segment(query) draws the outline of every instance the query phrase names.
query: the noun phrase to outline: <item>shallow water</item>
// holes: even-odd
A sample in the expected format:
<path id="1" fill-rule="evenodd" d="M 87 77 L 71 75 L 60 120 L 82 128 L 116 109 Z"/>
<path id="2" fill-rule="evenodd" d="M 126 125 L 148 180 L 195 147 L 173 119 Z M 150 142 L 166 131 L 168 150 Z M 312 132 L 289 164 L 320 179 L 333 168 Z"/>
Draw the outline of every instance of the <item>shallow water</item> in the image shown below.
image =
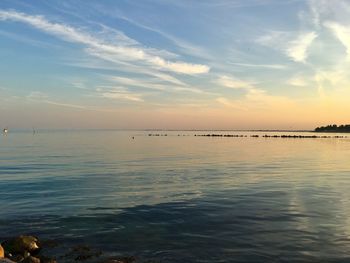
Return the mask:
<path id="1" fill-rule="evenodd" d="M 0 138 L 0 238 L 25 233 L 61 240 L 65 244 L 88 243 L 107 252 L 134 255 L 146 259 L 151 258 L 169 262 L 316 262 L 350 262 L 350 139 L 307 139 L 251 138 L 251 134 L 266 134 L 241 132 L 249 137 L 237 138 L 223 138 L 194 137 L 193 134 L 203 134 L 207 132 L 164 132 L 169 136 L 149 137 L 145 131 L 43 131 L 34 135 L 26 132 L 13 132 Z"/>

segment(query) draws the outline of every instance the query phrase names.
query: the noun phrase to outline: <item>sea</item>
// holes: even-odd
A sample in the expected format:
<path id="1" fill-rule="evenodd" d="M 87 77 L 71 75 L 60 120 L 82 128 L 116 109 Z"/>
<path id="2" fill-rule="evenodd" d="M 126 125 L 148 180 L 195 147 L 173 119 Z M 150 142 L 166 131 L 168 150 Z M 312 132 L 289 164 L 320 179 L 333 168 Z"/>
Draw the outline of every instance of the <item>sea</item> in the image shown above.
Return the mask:
<path id="1" fill-rule="evenodd" d="M 178 263 L 207 262 L 350 262 L 350 137 L 336 138 L 337 134 L 321 134 L 332 138 L 295 138 L 263 137 L 263 135 L 316 135 L 308 132 L 206 131 L 134 131 L 100 130 L 39 130 L 34 133 L 30 131 L 11 131 L 6 135 L 0 135 L 0 241 L 12 236 L 23 234 L 34 235 L 47 240 L 55 240 L 59 246 L 54 253 L 62 253 L 77 244 L 86 244 L 110 256 L 117 255 L 133 256 L 143 261 Z M 240 137 L 198 136 L 211 133 L 235 135 Z"/>

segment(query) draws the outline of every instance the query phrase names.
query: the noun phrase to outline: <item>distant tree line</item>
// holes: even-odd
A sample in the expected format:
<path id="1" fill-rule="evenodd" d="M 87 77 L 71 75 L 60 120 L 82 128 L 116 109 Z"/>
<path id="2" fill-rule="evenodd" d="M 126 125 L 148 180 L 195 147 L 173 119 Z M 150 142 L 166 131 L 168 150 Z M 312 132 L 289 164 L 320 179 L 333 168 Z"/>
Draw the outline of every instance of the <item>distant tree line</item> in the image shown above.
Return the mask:
<path id="1" fill-rule="evenodd" d="M 317 132 L 350 132 L 350 125 L 342 125 L 338 126 L 334 124 L 332 125 L 318 127 L 313 131 Z"/>

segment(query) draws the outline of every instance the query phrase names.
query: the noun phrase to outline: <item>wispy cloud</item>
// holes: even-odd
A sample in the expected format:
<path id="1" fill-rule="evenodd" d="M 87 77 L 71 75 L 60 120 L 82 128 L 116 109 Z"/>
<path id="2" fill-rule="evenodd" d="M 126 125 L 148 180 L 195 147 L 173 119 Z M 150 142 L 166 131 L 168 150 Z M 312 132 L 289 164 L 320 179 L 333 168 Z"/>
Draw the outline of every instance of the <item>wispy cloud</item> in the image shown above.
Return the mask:
<path id="1" fill-rule="evenodd" d="M 110 61 L 108 56 L 104 59 L 108 61 L 92 59 L 86 59 L 73 60 L 63 61 L 63 64 L 74 67 L 93 69 L 102 70 L 107 70 L 113 72 L 114 76 L 123 72 L 128 74 L 132 73 L 134 75 L 145 77 L 147 76 L 162 82 L 173 85 L 186 86 L 187 84 L 182 81 L 178 78 L 174 76 L 169 73 L 162 72 L 152 68 L 149 68 L 133 63 L 119 61 L 116 68 L 115 61 L 107 62 Z"/>
<path id="2" fill-rule="evenodd" d="M 330 70 L 324 71 L 326 70 L 318 70 L 315 72 L 314 79 L 317 85 L 319 97 L 325 97 L 326 93 L 326 91 L 332 91 L 333 95 L 334 94 L 338 93 L 336 92 L 343 89 L 347 90 L 350 82 L 350 80 L 348 76 L 348 72 L 350 67 L 349 65 L 344 65 L 336 69 Z"/>
<path id="3" fill-rule="evenodd" d="M 318 35 L 314 32 L 310 32 L 306 33 L 300 34 L 298 38 L 290 42 L 286 50 L 286 52 L 287 56 L 294 60 L 292 61 L 305 63 L 308 56 L 308 50 L 311 45 L 316 38 L 317 36 Z"/>
<path id="4" fill-rule="evenodd" d="M 99 57 L 103 59 L 108 57 L 113 61 L 139 61 L 158 69 L 184 74 L 200 74 L 209 72 L 209 68 L 207 65 L 187 63 L 180 61 L 172 61 L 166 60 L 160 56 L 154 55 L 154 48 L 151 52 L 141 46 L 119 45 L 109 43 L 101 40 L 97 37 L 73 27 L 60 23 L 55 23 L 48 21 L 44 16 L 35 16 L 13 11 L 0 10 L 0 20 L 16 21 L 28 24 L 38 29 L 47 33 L 58 37 L 66 41 L 82 44 L 86 46 L 85 51 L 91 55 Z"/>
<path id="5" fill-rule="evenodd" d="M 345 26 L 340 24 L 336 22 L 326 21 L 325 23 L 324 21 L 324 26 L 333 32 L 333 33 L 338 39 L 346 49 L 347 55 L 350 56 L 350 26 Z"/>
<path id="6" fill-rule="evenodd" d="M 133 93 L 127 90 L 126 88 L 122 87 L 109 87 L 103 86 L 105 87 L 100 87 L 96 89 L 97 92 L 100 97 L 104 98 L 120 100 L 124 100 L 136 102 L 143 102 L 142 94 L 137 93 Z"/>
<path id="7" fill-rule="evenodd" d="M 153 26 L 146 25 L 137 21 L 136 20 L 121 14 L 113 13 L 112 16 L 117 18 L 122 19 L 133 25 L 157 34 L 164 38 L 169 40 L 174 44 L 184 53 L 188 55 L 200 57 L 200 58 L 213 59 L 208 53 L 210 52 L 202 47 L 201 47 L 170 34 Z"/>
<path id="8" fill-rule="evenodd" d="M 36 91 L 32 91 L 27 97 L 27 99 L 38 100 L 43 100 L 48 98 L 48 95 L 42 92 Z"/>
<path id="9" fill-rule="evenodd" d="M 272 30 L 268 30 L 265 34 L 257 38 L 256 41 L 259 44 L 270 47 L 276 48 L 280 48 L 288 41 L 289 37 L 289 33 L 284 31 Z"/>
<path id="10" fill-rule="evenodd" d="M 235 77 L 223 75 L 216 80 L 216 83 L 227 88 L 238 89 L 252 89 L 253 87 L 253 83 L 241 80 Z"/>
<path id="11" fill-rule="evenodd" d="M 233 108 L 243 111 L 258 110 L 277 110 L 285 107 L 286 106 L 294 105 L 294 102 L 286 97 L 281 96 L 269 95 L 266 91 L 259 89 L 249 89 L 243 98 L 237 99 L 231 99 L 223 97 L 216 98 L 216 101 L 226 107 Z"/>
<path id="12" fill-rule="evenodd" d="M 53 100 L 45 93 L 37 91 L 32 91 L 26 97 L 29 101 L 33 101 L 58 106 L 73 108 L 78 109 L 87 109 L 87 107 L 82 105 L 73 104 L 61 102 Z"/>
<path id="13" fill-rule="evenodd" d="M 271 95 L 266 91 L 260 88 L 256 87 L 254 82 L 250 81 L 244 81 L 231 76 L 226 76 L 224 75 L 219 78 L 217 82 L 221 85 L 228 88 L 239 89 L 243 89 L 245 92 L 243 96 L 238 99 L 230 99 L 227 97 L 220 97 L 216 98 L 216 101 L 226 107 L 232 108 L 243 111 L 260 109 L 265 110 L 271 108 L 277 109 L 279 107 L 284 107 L 284 104 L 289 105 L 293 102 L 286 97 L 275 95 Z"/>
<path id="14" fill-rule="evenodd" d="M 44 47 L 51 48 L 57 48 L 57 46 L 51 43 L 46 42 L 32 39 L 32 38 L 22 36 L 12 32 L 8 32 L 6 31 L 0 30 L 0 36 L 4 36 L 4 37 L 12 39 L 34 46 L 42 48 Z M 1 22 L 1 18 L 0 20 Z"/>
<path id="15" fill-rule="evenodd" d="M 233 9 L 245 7 L 257 7 L 267 5 L 286 5 L 299 0 L 287 0 L 283 1 L 269 0 L 252 0 L 248 1 L 234 0 L 219 0 L 215 1 L 209 0 L 204 0 L 197 4 L 200 6 L 213 9 L 214 8 L 218 8 Z M 193 1 L 185 0 L 181 0 L 177 1 L 171 2 L 171 4 L 179 7 L 188 9 L 189 8 L 195 8 L 196 5 L 193 4 Z M 155 2 L 162 2 L 164 1 L 158 0 L 152 0 Z"/>
<path id="16" fill-rule="evenodd" d="M 248 109 L 244 106 L 243 106 L 241 102 L 238 102 L 234 100 L 230 100 L 224 97 L 219 97 L 215 99 L 217 100 L 216 101 L 221 104 L 225 106 L 225 107 L 234 108 L 234 109 L 246 111 Z"/>
<path id="17" fill-rule="evenodd" d="M 88 90 L 88 88 L 86 86 L 83 82 L 75 81 L 77 82 L 73 82 L 71 85 L 76 88 L 82 90 Z"/>
<path id="18" fill-rule="evenodd" d="M 47 100 L 43 100 L 40 102 L 42 102 L 53 105 L 59 106 L 72 108 L 79 109 L 89 109 L 86 106 L 73 104 L 64 103 L 55 101 Z"/>
<path id="19" fill-rule="evenodd" d="M 213 95 L 217 95 L 216 93 L 205 91 L 201 89 L 196 87 L 187 86 L 181 87 L 183 86 L 179 86 L 177 87 L 173 87 L 173 89 L 171 90 L 182 92 L 189 92 L 197 94 L 207 95 L 211 96 Z"/>
<path id="20" fill-rule="evenodd" d="M 298 75 L 297 75 L 295 76 L 294 76 L 288 80 L 287 79 L 287 84 L 292 86 L 303 87 L 307 86 L 308 84 L 308 82 L 306 78 L 302 76 Z"/>
<path id="21" fill-rule="evenodd" d="M 300 33 L 294 32 L 278 31 L 270 30 L 267 34 L 257 38 L 256 42 L 262 45 L 276 49 L 282 52 L 293 61 L 298 62 L 305 63 L 308 56 L 308 51 L 314 40 L 318 37 L 317 33 L 313 31 L 309 32 Z"/>
<path id="22" fill-rule="evenodd" d="M 282 70 L 287 68 L 287 66 L 286 65 L 276 64 L 257 64 L 245 63 L 241 63 L 229 62 L 229 64 L 244 67 L 258 68 L 275 69 Z"/>
<path id="23" fill-rule="evenodd" d="M 134 79 L 123 77 L 112 76 L 112 77 L 108 78 L 112 81 L 118 84 L 123 85 L 129 86 L 140 87 L 151 89 L 159 90 L 163 90 L 165 89 L 165 85 L 157 83 L 153 83 L 145 80 L 144 79 L 140 80 L 133 78 Z"/>

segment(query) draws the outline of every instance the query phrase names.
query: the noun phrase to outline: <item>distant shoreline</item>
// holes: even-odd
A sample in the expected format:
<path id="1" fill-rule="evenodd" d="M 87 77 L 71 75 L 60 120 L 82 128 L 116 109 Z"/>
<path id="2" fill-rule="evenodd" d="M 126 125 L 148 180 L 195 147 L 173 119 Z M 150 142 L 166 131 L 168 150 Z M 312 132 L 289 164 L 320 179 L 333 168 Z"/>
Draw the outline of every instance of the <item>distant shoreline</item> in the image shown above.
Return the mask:
<path id="1" fill-rule="evenodd" d="M 331 125 L 323 126 L 315 128 L 314 132 L 318 132 L 335 133 L 350 133 L 350 125 L 338 125 L 335 124 Z"/>
<path id="2" fill-rule="evenodd" d="M 159 131 L 180 132 L 180 131 L 191 132 L 314 132 L 314 130 L 294 130 L 272 129 L 81 129 L 69 128 L 51 129 L 43 128 L 41 129 L 39 128 L 34 131 L 39 132 L 58 132 L 63 131 L 61 132 L 78 131 L 146 131 L 144 132 Z M 15 128 L 10 130 L 10 132 L 33 132 L 33 130 L 31 129 L 19 128 Z"/>
<path id="3" fill-rule="evenodd" d="M 321 129 L 309 130 L 294 130 L 272 129 L 68 129 L 70 128 L 64 129 L 48 129 L 42 128 L 44 129 L 36 129 L 34 133 L 47 132 L 96 132 L 100 131 L 113 132 L 247 132 L 251 133 L 252 132 L 256 132 L 260 133 L 267 132 L 271 133 L 274 132 L 283 133 L 281 132 L 288 133 L 350 133 L 350 130 L 343 130 L 339 129 L 335 130 L 326 130 Z M 12 129 L 7 133 L 33 133 L 33 129 Z"/>

